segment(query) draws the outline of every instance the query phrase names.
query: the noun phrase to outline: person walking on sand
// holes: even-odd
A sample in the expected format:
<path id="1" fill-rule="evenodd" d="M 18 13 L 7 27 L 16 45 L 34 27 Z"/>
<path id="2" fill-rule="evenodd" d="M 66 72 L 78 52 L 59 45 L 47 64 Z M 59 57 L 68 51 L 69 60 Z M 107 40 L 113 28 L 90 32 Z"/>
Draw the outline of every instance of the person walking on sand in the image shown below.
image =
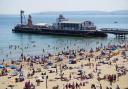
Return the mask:
<path id="1" fill-rule="evenodd" d="M 68 87 L 71 88 L 71 84 L 69 82 Z"/>
<path id="2" fill-rule="evenodd" d="M 102 89 L 102 85 L 100 83 L 100 89 Z"/>
<path id="3" fill-rule="evenodd" d="M 96 89 L 95 84 L 92 84 L 91 87 L 91 89 Z"/>
<path id="4" fill-rule="evenodd" d="M 76 81 L 76 89 L 80 86 L 79 85 Z"/>
<path id="5" fill-rule="evenodd" d="M 22 63 L 20 66 L 20 71 L 22 71 Z"/>
<path id="6" fill-rule="evenodd" d="M 57 64 L 56 67 L 56 76 L 58 73 Z"/>
<path id="7" fill-rule="evenodd" d="M 109 89 L 109 87 L 106 87 L 106 89 Z"/>
<path id="8" fill-rule="evenodd" d="M 68 89 L 68 84 L 65 85 L 66 89 Z"/>
<path id="9" fill-rule="evenodd" d="M 118 84 L 116 88 L 116 89 L 120 89 Z"/>
<path id="10" fill-rule="evenodd" d="M 71 81 L 71 76 L 72 78 L 71 74 L 71 72 L 69 77 Z"/>
<path id="11" fill-rule="evenodd" d="M 110 84 L 112 87 L 113 78 L 112 74 L 111 76 L 110 74 L 110 80 L 109 78 Z"/>
<path id="12" fill-rule="evenodd" d="M 115 68 L 116 66 L 116 72 L 118 69 L 118 65 L 116 63 Z"/>

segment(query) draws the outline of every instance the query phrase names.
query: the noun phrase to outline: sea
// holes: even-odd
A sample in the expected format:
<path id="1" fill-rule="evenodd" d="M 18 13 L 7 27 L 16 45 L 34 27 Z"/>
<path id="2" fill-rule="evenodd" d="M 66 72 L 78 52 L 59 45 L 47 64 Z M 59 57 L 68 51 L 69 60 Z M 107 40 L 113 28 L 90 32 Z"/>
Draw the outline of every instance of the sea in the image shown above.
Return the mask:
<path id="1" fill-rule="evenodd" d="M 91 48 L 95 49 L 97 47 L 102 45 L 115 44 L 120 44 L 123 42 L 128 42 L 127 37 L 125 38 L 127 39 L 118 39 L 114 36 L 116 35 L 108 34 L 108 37 L 104 38 L 85 37 L 81 37 L 63 36 L 43 35 L 20 33 L 13 33 L 12 30 L 14 27 L 15 26 L 20 23 L 20 16 L 18 15 L 0 15 L 0 60 L 17 60 L 21 55 L 22 52 L 25 56 L 38 55 L 47 55 L 48 53 L 52 53 L 56 54 L 61 51 L 74 50 L 72 49 L 76 50 L 82 48 L 86 50 L 90 50 Z M 88 20 L 94 22 L 94 23 L 97 27 L 98 31 L 101 28 L 109 27 L 112 28 L 124 28 L 128 29 L 128 15 L 64 15 L 66 18 L 77 21 L 83 21 Z M 51 24 L 55 22 L 58 15 L 32 15 L 33 24 L 42 23 L 46 23 Z M 27 17 L 29 16 L 25 16 L 24 21 L 25 22 L 27 21 Z M 118 23 L 113 23 L 116 21 Z"/>

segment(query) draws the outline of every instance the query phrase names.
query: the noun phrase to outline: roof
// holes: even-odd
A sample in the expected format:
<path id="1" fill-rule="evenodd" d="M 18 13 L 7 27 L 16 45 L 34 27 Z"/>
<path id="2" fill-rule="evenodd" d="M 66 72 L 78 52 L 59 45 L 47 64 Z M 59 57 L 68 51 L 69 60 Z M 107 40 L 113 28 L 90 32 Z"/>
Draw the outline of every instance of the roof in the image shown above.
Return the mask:
<path id="1" fill-rule="evenodd" d="M 69 23 L 72 24 L 70 23 L 75 24 L 81 24 L 83 22 L 81 21 L 73 21 L 69 20 L 67 21 L 63 21 L 59 23 Z"/>
<path id="2" fill-rule="evenodd" d="M 51 24 L 45 23 L 38 23 L 34 25 L 44 26 L 49 25 Z"/>

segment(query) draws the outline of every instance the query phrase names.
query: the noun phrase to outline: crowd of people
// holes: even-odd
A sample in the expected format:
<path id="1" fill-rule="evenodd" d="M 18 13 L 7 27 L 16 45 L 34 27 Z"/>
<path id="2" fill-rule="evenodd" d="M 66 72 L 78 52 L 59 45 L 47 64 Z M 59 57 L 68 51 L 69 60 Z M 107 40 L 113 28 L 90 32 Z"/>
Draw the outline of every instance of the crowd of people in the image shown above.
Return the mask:
<path id="1" fill-rule="evenodd" d="M 43 86 L 51 80 L 58 81 L 61 83 L 59 84 L 53 84 L 53 86 L 51 87 L 58 89 L 85 89 L 88 85 L 90 88 L 91 89 L 105 89 L 103 88 L 109 89 L 121 89 L 122 86 L 117 84 L 122 76 L 126 76 L 128 71 L 128 68 L 126 64 L 128 61 L 127 57 L 126 52 L 128 48 L 128 44 L 113 45 L 109 44 L 105 46 L 103 46 L 102 44 L 99 46 L 95 48 L 97 49 L 90 48 L 90 50 L 88 51 L 83 48 L 78 48 L 77 50 L 73 49 L 70 49 L 70 47 L 67 47 L 68 50 L 65 51 L 63 50 L 57 53 L 49 53 L 46 55 L 23 55 L 25 54 L 21 53 L 21 58 L 20 56 L 19 60 L 11 60 L 11 64 L 16 65 L 18 64 L 19 70 L 20 72 L 23 71 L 27 70 L 26 77 L 24 81 L 25 82 L 24 87 L 24 89 L 34 89 L 36 88 L 36 85 L 38 85 L 37 87 L 42 86 L 42 82 L 43 82 Z M 104 72 L 105 70 L 105 68 L 110 68 L 112 71 Z M 2 71 L 3 71 L 2 74 L 5 74 L 6 72 L 5 68 L 3 68 Z M 37 74 L 40 75 L 41 79 L 37 79 L 36 76 Z M 110 83 L 105 85 L 102 82 L 104 81 Z M 34 80 L 37 84 L 30 82 Z M 13 46 L 10 45 L 9 48 L 11 49 Z M 29 81 L 25 80 L 27 79 L 31 79 Z M 4 64 L 5 60 L 1 63 Z M 46 73 L 42 73 L 42 69 L 44 72 Z M 40 72 L 39 70 L 38 66 L 39 68 L 40 66 Z M 113 87 L 115 86 L 116 84 L 116 87 L 114 88 Z M 15 48 L 17 49 L 17 45 Z M 92 80 L 94 80 L 93 82 L 92 84 Z M 59 85 L 56 87 L 54 86 Z M 22 74 L 25 75 L 25 74 L 26 73 Z M 63 82 L 60 81 L 65 81 Z M 45 80 L 45 84 L 44 82 Z"/>

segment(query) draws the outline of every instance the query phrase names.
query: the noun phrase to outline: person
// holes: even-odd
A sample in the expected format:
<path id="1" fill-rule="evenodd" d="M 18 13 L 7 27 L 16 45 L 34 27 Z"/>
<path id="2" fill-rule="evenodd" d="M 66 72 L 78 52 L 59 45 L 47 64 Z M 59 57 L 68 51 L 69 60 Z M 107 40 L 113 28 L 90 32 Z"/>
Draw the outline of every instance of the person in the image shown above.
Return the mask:
<path id="1" fill-rule="evenodd" d="M 68 86 L 70 89 L 72 85 L 69 83 Z"/>
<path id="2" fill-rule="evenodd" d="M 106 89 L 109 89 L 109 87 L 106 87 Z"/>
<path id="3" fill-rule="evenodd" d="M 88 58 L 88 62 L 90 62 L 90 58 Z"/>
<path id="4" fill-rule="evenodd" d="M 113 79 L 111 75 L 110 76 L 109 74 L 108 79 L 110 83 L 111 86 L 112 84 L 112 80 L 113 82 L 112 78 Z"/>
<path id="5" fill-rule="evenodd" d="M 70 79 L 71 81 L 71 72 L 69 77 Z"/>
<path id="6" fill-rule="evenodd" d="M 31 86 L 30 85 L 31 83 L 29 79 L 28 84 L 29 89 Z"/>
<path id="7" fill-rule="evenodd" d="M 21 57 L 23 60 L 23 53 L 21 53 Z"/>
<path id="8" fill-rule="evenodd" d="M 32 75 L 36 74 L 35 73 L 34 67 L 32 70 Z"/>
<path id="9" fill-rule="evenodd" d="M 2 63 L 3 65 L 4 63 L 4 58 Z"/>
<path id="10" fill-rule="evenodd" d="M 90 49 L 90 53 L 93 53 L 94 52 L 92 48 Z"/>
<path id="11" fill-rule="evenodd" d="M 37 86 L 40 86 L 40 80 L 38 80 L 40 79 L 36 80 L 37 84 Z"/>
<path id="12" fill-rule="evenodd" d="M 102 85 L 100 83 L 100 89 L 102 89 Z"/>
<path id="13" fill-rule="evenodd" d="M 116 63 L 116 67 L 115 65 L 116 68 L 116 72 L 118 69 L 118 65 Z"/>
<path id="14" fill-rule="evenodd" d="M 111 89 L 112 89 L 112 87 L 108 88 Z"/>
<path id="15" fill-rule="evenodd" d="M 80 86 L 79 85 L 76 81 L 76 89 Z"/>
<path id="16" fill-rule="evenodd" d="M 120 89 L 118 84 L 116 88 L 116 89 Z"/>
<path id="17" fill-rule="evenodd" d="M 31 89 L 30 82 L 30 81 L 26 82 L 25 83 L 24 89 Z"/>
<path id="18" fill-rule="evenodd" d="M 83 86 L 85 86 L 85 82 L 83 82 Z"/>
<path id="19" fill-rule="evenodd" d="M 57 65 L 55 65 L 56 69 L 56 76 L 58 74 Z"/>
<path id="20" fill-rule="evenodd" d="M 31 89 L 35 89 L 35 84 L 34 86 L 32 82 L 30 86 L 31 86 Z"/>
<path id="21" fill-rule="evenodd" d="M 112 86 L 112 82 L 113 80 L 112 76 L 110 76 L 110 81 L 109 79 L 110 82 L 111 87 Z"/>
<path id="22" fill-rule="evenodd" d="M 68 89 L 68 84 L 65 85 L 66 89 Z"/>
<path id="23" fill-rule="evenodd" d="M 116 81 L 116 74 L 113 75 L 113 80 Z"/>
<path id="24" fill-rule="evenodd" d="M 33 66 L 33 62 L 31 62 L 30 65 L 31 69 Z"/>
<path id="25" fill-rule="evenodd" d="M 32 18 L 30 14 L 28 17 L 28 26 L 31 27 L 32 25 Z"/>
<path id="26" fill-rule="evenodd" d="M 91 87 L 91 89 L 96 89 L 95 84 L 92 84 Z"/>
<path id="27" fill-rule="evenodd" d="M 75 83 L 73 81 L 72 85 L 72 89 L 75 89 Z"/>
<path id="28" fill-rule="evenodd" d="M 22 70 L 22 65 L 21 63 L 20 70 L 21 72 Z"/>

